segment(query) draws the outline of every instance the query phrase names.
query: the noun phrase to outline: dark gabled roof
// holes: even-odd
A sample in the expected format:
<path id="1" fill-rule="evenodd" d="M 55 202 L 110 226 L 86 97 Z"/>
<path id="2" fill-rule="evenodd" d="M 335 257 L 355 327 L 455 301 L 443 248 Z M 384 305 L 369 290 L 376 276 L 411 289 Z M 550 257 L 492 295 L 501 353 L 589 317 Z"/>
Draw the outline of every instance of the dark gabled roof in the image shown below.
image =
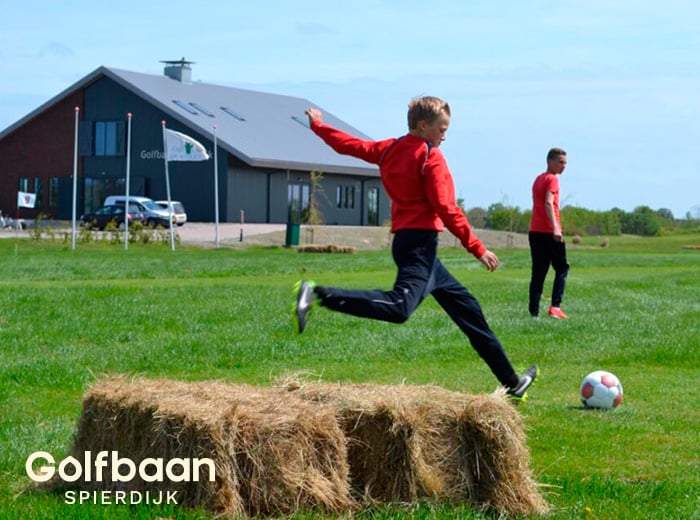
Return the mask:
<path id="1" fill-rule="evenodd" d="M 354 158 L 337 154 L 308 129 L 305 109 L 315 105 L 307 99 L 197 82 L 183 83 L 165 76 L 140 73 L 105 67 L 100 67 L 0 133 L 0 139 L 73 92 L 88 85 L 103 76 L 109 78 L 168 114 L 173 118 L 199 134 L 213 139 L 214 124 L 219 146 L 244 162 L 254 167 L 320 171 L 326 173 L 340 173 L 378 176 L 378 170 L 375 166 Z M 322 109 L 325 122 L 361 138 L 371 138 Z M 189 110 L 181 108 L 174 100 L 183 102 Z M 209 116 L 194 107 L 199 105 Z"/>

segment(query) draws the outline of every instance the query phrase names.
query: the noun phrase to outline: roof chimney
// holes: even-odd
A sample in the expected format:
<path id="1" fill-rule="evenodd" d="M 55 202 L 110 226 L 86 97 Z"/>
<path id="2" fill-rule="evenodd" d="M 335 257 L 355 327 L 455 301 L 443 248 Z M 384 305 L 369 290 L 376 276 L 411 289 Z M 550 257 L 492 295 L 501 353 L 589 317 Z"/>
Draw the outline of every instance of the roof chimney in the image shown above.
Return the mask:
<path id="1" fill-rule="evenodd" d="M 185 84 L 192 84 L 192 73 L 190 65 L 196 62 L 188 61 L 184 57 L 180 60 L 172 61 L 160 61 L 165 64 L 164 71 L 165 76 Z"/>

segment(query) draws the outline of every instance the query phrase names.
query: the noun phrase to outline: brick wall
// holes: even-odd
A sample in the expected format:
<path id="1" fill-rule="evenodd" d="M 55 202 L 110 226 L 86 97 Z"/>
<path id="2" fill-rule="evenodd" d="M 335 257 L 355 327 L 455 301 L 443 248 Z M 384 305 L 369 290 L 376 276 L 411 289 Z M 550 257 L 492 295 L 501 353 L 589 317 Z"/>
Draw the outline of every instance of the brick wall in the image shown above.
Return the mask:
<path id="1" fill-rule="evenodd" d="M 19 178 L 29 178 L 28 192 L 34 192 L 34 177 L 42 177 L 42 193 L 40 205 L 33 209 L 24 208 L 20 211 L 23 218 L 32 218 L 41 212 L 56 217 L 48 208 L 49 177 L 71 177 L 73 170 L 74 134 L 75 122 L 75 107 L 83 104 L 83 90 L 79 90 L 39 114 L 0 140 L 0 209 L 6 214 L 15 215 Z"/>

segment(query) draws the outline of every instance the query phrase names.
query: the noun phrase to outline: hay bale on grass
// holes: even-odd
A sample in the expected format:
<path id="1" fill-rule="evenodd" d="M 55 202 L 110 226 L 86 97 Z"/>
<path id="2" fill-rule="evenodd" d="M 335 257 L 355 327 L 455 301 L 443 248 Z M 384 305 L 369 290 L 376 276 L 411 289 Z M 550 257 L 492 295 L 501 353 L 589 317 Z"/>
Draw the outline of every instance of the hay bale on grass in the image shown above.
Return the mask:
<path id="1" fill-rule="evenodd" d="M 287 390 L 304 399 L 332 406 L 347 437 L 350 477 L 354 492 L 366 500 L 385 502 L 411 502 L 422 499 L 463 503 L 468 502 L 509 514 L 545 513 L 549 507 L 540 494 L 529 467 L 529 451 L 525 443 L 524 427 L 520 416 L 502 392 L 486 395 L 467 395 L 449 391 L 435 386 L 339 385 L 293 381 L 282 384 Z"/>
<path id="2" fill-rule="evenodd" d="M 351 246 L 345 246 L 332 244 L 328 245 L 312 244 L 305 245 L 297 246 L 297 252 L 301 253 L 305 252 L 310 253 L 348 253 L 352 254 L 356 253 L 357 249 Z"/>
<path id="3" fill-rule="evenodd" d="M 526 436 L 521 416 L 507 398 L 503 390 L 489 395 L 474 395 L 465 404 L 458 421 L 462 435 L 462 444 L 466 449 L 467 463 L 474 474 L 473 478 L 477 483 L 477 494 L 478 500 L 502 512 L 510 514 L 544 514 L 549 510 L 549 506 L 540 493 L 530 467 L 530 453 L 526 443 Z"/>
<path id="4" fill-rule="evenodd" d="M 202 508 L 232 519 L 244 515 L 286 515 L 301 509 L 317 508 L 333 513 L 346 512 L 354 506 L 348 490 L 348 472 L 345 439 L 332 411 L 269 389 L 212 382 L 186 383 L 164 380 L 129 379 L 122 377 L 111 377 L 96 382 L 84 398 L 83 411 L 74 440 L 72 455 L 81 460 L 85 452 L 118 451 L 120 457 L 128 457 L 138 464 L 146 458 L 211 458 L 216 464 L 216 481 L 210 483 L 206 477 L 197 482 L 145 482 L 139 478 L 127 483 L 106 481 L 100 483 L 81 482 L 81 487 L 90 489 L 178 491 L 178 504 Z M 111 468 L 107 468 L 106 475 L 111 475 Z"/>

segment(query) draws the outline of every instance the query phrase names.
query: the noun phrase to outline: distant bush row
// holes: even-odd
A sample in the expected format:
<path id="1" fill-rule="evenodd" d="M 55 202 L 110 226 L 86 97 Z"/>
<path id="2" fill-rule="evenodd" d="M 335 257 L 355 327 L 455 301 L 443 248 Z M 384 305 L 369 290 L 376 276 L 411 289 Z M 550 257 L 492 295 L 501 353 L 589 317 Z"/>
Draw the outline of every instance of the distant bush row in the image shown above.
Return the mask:
<path id="1" fill-rule="evenodd" d="M 630 234 L 644 236 L 656 236 L 671 232 L 700 231 L 700 215 L 693 217 L 689 211 L 684 219 L 676 219 L 671 211 L 664 208 L 655 210 L 647 206 L 639 206 L 630 213 L 616 207 L 607 211 L 596 211 L 574 206 L 565 206 L 560 210 L 564 235 L 611 235 Z M 479 207 L 469 208 L 465 213 L 473 227 L 522 233 L 528 233 L 532 209 L 521 210 L 518 206 L 511 206 L 496 202 L 486 209 Z"/>
<path id="2" fill-rule="evenodd" d="M 129 226 L 129 243 L 156 244 L 170 244 L 170 230 L 159 226 L 152 228 L 145 226 L 140 222 L 135 222 Z M 108 241 L 113 244 L 122 244 L 124 240 L 124 231 L 119 229 L 115 222 L 109 222 L 103 231 L 94 230 L 80 225 L 77 231 L 77 243 L 89 243 L 95 241 Z M 58 240 L 68 244 L 72 238 L 72 230 L 60 229 L 55 229 L 48 224 L 49 220 L 43 212 L 35 218 L 29 233 L 31 238 L 35 240 L 49 240 L 54 241 Z M 175 243 L 180 243 L 180 236 L 175 232 L 174 237 Z"/>

